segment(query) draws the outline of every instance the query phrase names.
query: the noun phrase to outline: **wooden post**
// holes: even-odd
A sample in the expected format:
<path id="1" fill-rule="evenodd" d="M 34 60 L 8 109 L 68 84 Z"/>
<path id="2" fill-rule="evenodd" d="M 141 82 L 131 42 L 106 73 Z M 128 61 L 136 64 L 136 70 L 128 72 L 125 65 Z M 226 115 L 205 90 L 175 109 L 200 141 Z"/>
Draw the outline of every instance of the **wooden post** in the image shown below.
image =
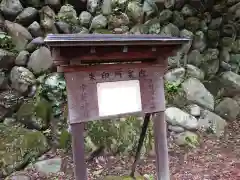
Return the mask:
<path id="1" fill-rule="evenodd" d="M 160 111 L 162 112 L 155 113 L 153 117 L 154 135 L 155 142 L 156 160 L 156 171 L 158 180 L 170 180 L 169 169 L 168 152 L 167 137 L 167 133 L 165 117 L 165 113 L 164 111 Z"/>
<path id="2" fill-rule="evenodd" d="M 79 123 L 72 125 L 71 124 L 72 136 L 72 144 L 73 158 L 75 166 L 74 168 L 75 180 L 87 180 L 87 170 L 84 155 L 84 123 L 82 122 L 83 123 Z"/>

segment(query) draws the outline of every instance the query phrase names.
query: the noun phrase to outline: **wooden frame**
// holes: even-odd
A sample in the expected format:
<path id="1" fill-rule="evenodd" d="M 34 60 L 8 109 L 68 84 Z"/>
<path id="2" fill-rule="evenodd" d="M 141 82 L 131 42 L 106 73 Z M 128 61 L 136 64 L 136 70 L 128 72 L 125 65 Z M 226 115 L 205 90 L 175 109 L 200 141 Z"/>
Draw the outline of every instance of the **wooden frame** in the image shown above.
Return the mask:
<path id="1" fill-rule="evenodd" d="M 138 80 L 140 84 L 142 108 L 142 112 L 134 112 L 130 114 L 137 114 L 153 113 L 155 145 L 157 162 L 156 163 L 158 180 L 169 180 L 168 152 L 167 148 L 166 125 L 164 118 L 165 105 L 163 76 L 167 66 L 167 57 L 174 54 L 178 48 L 184 43 L 189 42 L 189 39 L 177 38 L 164 38 L 157 35 L 101 35 L 97 34 L 81 35 L 48 35 L 44 42 L 50 46 L 54 60 L 54 64 L 58 67 L 58 72 L 64 72 L 67 86 L 67 90 L 69 117 L 72 131 L 73 154 L 75 165 L 75 180 L 87 180 L 86 166 L 84 158 L 84 138 L 83 134 L 84 128 L 84 122 L 128 115 L 128 114 L 115 114 L 112 116 L 100 116 L 97 97 L 97 83 L 106 82 L 111 82 L 131 80 Z"/>

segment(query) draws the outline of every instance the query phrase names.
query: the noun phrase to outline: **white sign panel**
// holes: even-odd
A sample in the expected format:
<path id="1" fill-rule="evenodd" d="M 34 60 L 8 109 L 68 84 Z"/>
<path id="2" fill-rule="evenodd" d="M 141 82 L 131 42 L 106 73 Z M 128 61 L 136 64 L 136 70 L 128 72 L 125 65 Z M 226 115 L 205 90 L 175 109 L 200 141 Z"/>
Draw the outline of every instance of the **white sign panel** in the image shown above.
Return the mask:
<path id="1" fill-rule="evenodd" d="M 128 81 L 106 82 L 97 84 L 98 103 L 99 111 L 99 116 L 106 116 L 122 114 L 142 111 L 140 85 L 138 80 L 130 80 Z"/>

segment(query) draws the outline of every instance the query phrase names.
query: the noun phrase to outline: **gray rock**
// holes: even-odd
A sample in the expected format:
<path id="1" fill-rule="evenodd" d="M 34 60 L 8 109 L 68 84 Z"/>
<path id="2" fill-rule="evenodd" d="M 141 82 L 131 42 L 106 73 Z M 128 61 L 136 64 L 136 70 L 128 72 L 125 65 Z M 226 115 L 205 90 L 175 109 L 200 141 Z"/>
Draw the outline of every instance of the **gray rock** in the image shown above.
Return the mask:
<path id="1" fill-rule="evenodd" d="M 49 127 L 48 126 L 50 120 L 50 116 L 49 116 L 52 110 L 50 102 L 49 102 L 43 98 L 39 98 L 38 101 L 35 101 L 30 99 L 26 102 L 22 104 L 16 113 L 16 117 L 18 122 L 24 125 L 29 129 L 35 129 L 41 131 L 45 130 Z"/>
<path id="2" fill-rule="evenodd" d="M 50 68 L 51 68 L 53 64 L 53 60 L 51 56 L 51 53 L 49 49 L 45 47 L 40 47 L 40 48 L 33 52 L 30 57 L 27 65 L 29 69 L 31 69 L 34 73 L 38 74 L 42 72 L 44 72 Z"/>
<path id="3" fill-rule="evenodd" d="M 45 0 L 45 5 L 47 5 L 52 8 L 54 9 L 58 9 L 56 10 L 60 9 L 61 5 L 61 0 Z"/>
<path id="4" fill-rule="evenodd" d="M 42 7 L 42 8 L 39 13 L 40 13 L 40 24 L 43 29 L 45 34 L 52 33 L 57 33 L 57 31 L 54 22 L 55 24 L 55 18 L 56 16 L 54 11 L 48 6 L 46 6 Z"/>
<path id="5" fill-rule="evenodd" d="M 220 67 L 220 63 L 219 59 L 214 59 L 210 61 L 204 61 L 202 65 L 201 64 L 201 69 L 203 70 L 206 75 L 206 76 L 211 77 L 213 77 L 218 72 Z"/>
<path id="6" fill-rule="evenodd" d="M 215 111 L 218 115 L 219 113 L 219 115 L 227 120 L 232 121 L 236 120 L 236 119 L 240 112 L 240 108 L 237 102 L 234 100 L 230 98 L 225 98 L 216 106 Z"/>
<path id="7" fill-rule="evenodd" d="M 134 23 L 136 23 L 136 24 L 141 21 L 141 17 L 143 12 L 142 13 L 142 8 L 139 2 L 135 1 L 130 1 L 132 2 L 129 2 L 126 9 L 126 13 L 130 20 L 131 21 Z"/>
<path id="8" fill-rule="evenodd" d="M 87 0 L 87 10 L 91 13 L 95 13 L 100 3 L 100 0 Z"/>
<path id="9" fill-rule="evenodd" d="M 98 29 L 105 28 L 107 25 L 107 18 L 104 16 L 100 14 L 100 15 L 95 16 L 92 20 L 92 22 L 90 28 L 91 29 Z"/>
<path id="10" fill-rule="evenodd" d="M 200 80 L 204 80 L 205 75 L 203 71 L 197 67 L 193 65 L 189 64 L 187 64 L 186 69 L 186 74 L 187 76 L 196 78 Z"/>
<path id="11" fill-rule="evenodd" d="M 196 117 L 200 116 L 201 114 L 201 109 L 198 105 L 194 104 L 190 104 L 192 105 L 187 106 L 187 110 L 188 109 L 190 114 Z"/>
<path id="12" fill-rule="evenodd" d="M 13 118 L 6 117 L 3 122 L 5 125 L 13 126 L 13 125 L 17 124 L 16 120 L 17 119 Z"/>
<path id="13" fill-rule="evenodd" d="M 195 78 L 190 78 L 186 80 L 185 80 L 182 84 L 183 89 L 186 95 L 187 100 L 193 103 L 197 104 L 211 110 L 215 109 L 214 108 L 214 99 L 213 95 L 209 92 L 199 80 Z"/>
<path id="14" fill-rule="evenodd" d="M 148 29 L 148 33 L 151 34 L 159 34 L 161 31 L 161 26 L 159 22 L 159 19 L 157 18 L 156 18 L 146 21 L 144 25 L 145 25 L 146 29 Z"/>
<path id="15" fill-rule="evenodd" d="M 82 11 L 80 15 L 79 16 L 80 25 L 81 25 L 87 28 L 89 27 L 92 19 L 92 17 L 91 13 L 90 13 L 86 11 Z"/>
<path id="16" fill-rule="evenodd" d="M 161 36 L 172 37 L 178 37 L 180 33 L 179 29 L 178 28 L 178 27 L 171 23 L 168 24 L 162 28 L 161 32 L 160 33 Z"/>
<path id="17" fill-rule="evenodd" d="M 179 133 L 184 132 L 184 128 L 179 126 L 177 126 L 169 125 L 168 128 L 169 130 L 174 132 Z"/>
<path id="18" fill-rule="evenodd" d="M 7 83 L 8 78 L 6 72 L 4 72 L 1 68 L 0 70 L 0 88 L 1 90 L 4 89 L 4 88 Z"/>
<path id="19" fill-rule="evenodd" d="M 0 106 L 1 106 L 7 109 L 14 110 L 15 110 L 16 107 L 23 102 L 23 96 L 18 92 L 14 90 L 5 90 L 0 93 Z"/>
<path id="20" fill-rule="evenodd" d="M 201 68 L 203 69 L 206 74 L 206 75 L 210 76 L 214 76 L 218 71 L 220 67 L 220 62 L 218 56 L 219 58 L 219 53 L 218 49 L 208 49 L 204 52 L 203 56 Z"/>
<path id="21" fill-rule="evenodd" d="M 16 56 L 15 54 L 3 49 L 0 49 L 0 68 L 3 69 L 7 69 L 11 68 L 14 64 L 14 59 L 15 61 Z"/>
<path id="22" fill-rule="evenodd" d="M 19 0 L 2 0 L 0 5 L 0 9 L 6 19 L 12 21 L 17 17 L 17 15 L 23 11 L 23 7 Z"/>
<path id="23" fill-rule="evenodd" d="M 184 19 L 184 18 L 180 12 L 176 11 L 174 11 L 173 14 L 172 23 L 178 27 L 179 28 L 183 28 L 184 26 L 184 22 L 185 24 Z"/>
<path id="24" fill-rule="evenodd" d="M 21 93 L 24 93 L 28 91 L 30 87 L 31 86 L 36 83 L 36 81 L 35 77 L 32 72 L 27 69 L 28 68 L 22 67 L 14 66 L 11 71 L 10 74 L 11 86 L 15 89 Z"/>
<path id="25" fill-rule="evenodd" d="M 44 44 L 44 40 L 43 37 L 36 37 L 38 38 L 34 38 L 31 42 L 30 41 L 26 47 L 26 50 L 31 53 L 35 51 L 38 47 L 38 44 L 35 42 L 38 42 L 40 44 Z"/>
<path id="26" fill-rule="evenodd" d="M 59 21 L 55 23 L 57 29 L 59 33 L 70 34 L 71 34 L 71 27 L 68 23 L 61 21 Z"/>
<path id="27" fill-rule="evenodd" d="M 0 121 L 1 123 L 8 114 L 9 114 L 9 110 L 1 106 L 0 107 Z"/>
<path id="28" fill-rule="evenodd" d="M 26 6 L 31 6 L 36 8 L 40 8 L 43 4 L 43 0 L 25 0 L 26 5 L 25 3 Z"/>
<path id="29" fill-rule="evenodd" d="M 238 54 L 231 54 L 230 57 L 230 63 L 233 64 L 238 64 L 236 65 L 240 64 L 240 53 Z"/>
<path id="30" fill-rule="evenodd" d="M 232 52 L 235 53 L 240 53 L 240 39 L 238 39 L 234 41 L 232 45 Z"/>
<path id="31" fill-rule="evenodd" d="M 173 12 L 172 11 L 168 9 L 164 9 L 164 10 L 160 12 L 159 16 L 159 20 L 161 24 L 164 23 L 169 23 L 171 21 L 173 14 Z"/>
<path id="32" fill-rule="evenodd" d="M 65 22 L 70 24 L 73 25 L 79 24 L 78 23 L 77 13 L 74 8 L 74 7 L 68 4 L 69 5 L 66 5 L 62 6 L 59 12 L 58 13 L 58 17 L 61 21 L 65 21 Z"/>
<path id="33" fill-rule="evenodd" d="M 199 142 L 199 138 L 197 134 L 193 132 L 187 131 L 180 133 L 176 135 L 175 135 L 174 139 L 176 144 L 180 146 L 187 146 L 196 147 L 197 144 L 198 146 Z"/>
<path id="34" fill-rule="evenodd" d="M 219 50 L 218 49 L 214 49 L 210 48 L 208 49 L 204 52 L 203 57 L 204 62 L 208 62 L 213 60 L 218 59 L 219 54 Z"/>
<path id="35" fill-rule="evenodd" d="M 212 47 L 216 48 L 219 44 L 220 35 L 220 31 L 218 30 L 208 30 L 207 32 L 208 46 L 208 47 Z"/>
<path id="36" fill-rule="evenodd" d="M 240 105 L 240 95 L 237 95 L 232 98 L 238 103 L 239 107 Z"/>
<path id="37" fill-rule="evenodd" d="M 89 34 L 89 30 L 87 28 L 83 27 L 82 26 L 81 32 L 80 30 L 79 34 Z"/>
<path id="38" fill-rule="evenodd" d="M 39 131 L 35 131 L 29 130 L 19 126 L 8 126 L 1 123 L 0 126 L 1 146 L 0 153 L 0 157 L 4 163 L 0 170 L 0 174 L 2 174 L 6 176 L 19 169 L 25 165 L 30 161 L 42 154 L 46 152 L 49 148 L 46 137 L 40 132 Z"/>
<path id="39" fill-rule="evenodd" d="M 201 52 L 203 52 L 205 49 L 207 45 L 206 43 L 206 39 L 205 34 L 201 31 L 197 31 L 195 34 L 193 42 L 193 48 L 199 50 Z"/>
<path id="40" fill-rule="evenodd" d="M 102 10 L 102 14 L 105 15 L 110 15 L 112 11 L 112 4 L 111 0 L 103 0 L 101 8 Z"/>
<path id="41" fill-rule="evenodd" d="M 166 81 L 167 82 L 173 84 L 175 84 L 177 86 L 181 84 L 184 80 L 185 76 L 185 69 L 183 68 L 174 68 L 176 69 L 172 69 L 167 72 L 164 76 L 164 78 Z"/>
<path id="42" fill-rule="evenodd" d="M 201 26 L 200 22 L 201 23 L 200 19 L 196 17 L 187 17 L 189 18 L 185 19 L 185 28 L 193 32 L 195 32 L 200 29 L 200 24 Z"/>
<path id="43" fill-rule="evenodd" d="M 156 2 L 151 0 L 149 1 L 144 1 L 143 7 L 142 11 L 143 9 L 143 11 L 146 15 L 147 19 L 151 17 L 155 17 L 156 14 L 158 14 L 158 8 L 156 3 L 154 3 Z"/>
<path id="44" fill-rule="evenodd" d="M 221 82 L 224 87 L 229 87 L 227 88 L 238 90 L 236 91 L 240 92 L 240 75 L 237 74 L 233 72 L 229 71 L 225 72 L 221 75 L 219 79 L 220 79 Z"/>
<path id="45" fill-rule="evenodd" d="M 18 172 L 20 171 L 17 172 L 13 174 L 12 174 L 5 179 L 6 180 L 31 180 L 30 174 L 29 176 L 26 172 Z"/>
<path id="46" fill-rule="evenodd" d="M 15 46 L 15 49 L 19 51 L 24 50 L 27 44 L 31 39 L 32 41 L 32 37 L 31 35 L 26 28 L 19 24 L 11 22 L 6 20 L 5 23 L 6 28 L 8 33 L 12 38 L 12 40 Z"/>
<path id="47" fill-rule="evenodd" d="M 44 35 L 44 34 L 38 22 L 36 21 L 34 21 L 28 28 L 28 30 L 31 34 L 33 37 L 40 37 Z"/>
<path id="48" fill-rule="evenodd" d="M 51 173 L 56 173 L 60 171 L 61 169 L 62 159 L 57 157 L 56 158 L 44 160 L 40 161 L 35 163 L 34 166 L 38 172 L 42 173 L 46 175 L 50 174 Z"/>
<path id="49" fill-rule="evenodd" d="M 24 9 L 16 18 L 16 22 L 23 25 L 24 26 L 28 26 L 36 20 L 38 16 L 38 11 L 34 8 L 32 7 L 28 7 Z"/>
<path id="50" fill-rule="evenodd" d="M 165 8 L 173 8 L 175 4 L 175 0 L 165 0 L 164 3 Z"/>
<path id="51" fill-rule="evenodd" d="M 230 55 L 229 51 L 225 48 L 223 48 L 220 53 L 219 57 L 221 62 L 223 61 L 227 63 L 228 62 L 230 61 Z"/>
<path id="52" fill-rule="evenodd" d="M 221 42 L 221 46 L 223 47 L 229 51 L 233 50 L 232 49 L 233 44 L 235 40 L 234 39 L 236 38 L 230 37 L 223 37 L 220 42 Z"/>
<path id="53" fill-rule="evenodd" d="M 109 29 L 119 28 L 123 26 L 127 26 L 129 23 L 130 22 L 128 16 L 124 13 L 120 13 L 116 15 L 110 15 L 108 21 L 108 25 Z"/>
<path id="54" fill-rule="evenodd" d="M 188 38 L 193 39 L 194 36 L 192 32 L 185 29 L 184 29 L 180 31 L 180 37 L 184 38 Z M 184 53 L 184 54 L 188 54 L 189 51 L 192 45 L 192 41 L 189 41 L 189 42 L 183 45 L 182 46 L 180 51 Z"/>
<path id="55" fill-rule="evenodd" d="M 118 8 L 123 11 L 125 10 L 128 2 L 128 0 L 112 0 L 112 7 L 114 8 Z"/>
<path id="56" fill-rule="evenodd" d="M 199 51 L 200 50 L 193 50 L 189 53 L 187 61 L 188 63 L 199 67 L 203 60 L 203 56 L 202 55 Z"/>
<path id="57" fill-rule="evenodd" d="M 165 113 L 166 117 L 166 121 L 170 123 L 172 125 L 179 126 L 183 127 L 187 129 L 196 129 L 198 125 L 198 123 L 197 119 L 193 116 L 185 112 L 178 108 L 174 107 L 170 107 L 166 109 Z"/>
<path id="58" fill-rule="evenodd" d="M 30 53 L 29 52 L 24 50 L 25 51 L 21 51 L 18 55 L 15 60 L 15 64 L 21 66 L 25 66 L 27 64 L 29 56 L 30 56 Z"/>
<path id="59" fill-rule="evenodd" d="M 231 71 L 232 68 L 231 65 L 223 61 L 221 61 L 220 67 L 225 71 Z"/>
<path id="60" fill-rule="evenodd" d="M 219 137 L 224 133 L 225 126 L 227 125 L 226 121 L 222 118 L 214 113 L 207 110 L 203 110 L 201 113 L 201 115 L 198 121 L 198 129 L 201 130 L 207 131 L 208 130 L 212 131 L 215 134 Z"/>
<path id="61" fill-rule="evenodd" d="M 213 30 L 218 29 L 220 28 L 223 22 L 223 18 L 221 17 L 217 17 L 219 18 L 213 19 L 212 20 L 209 25 L 208 28 Z"/>
<path id="62" fill-rule="evenodd" d="M 181 11 L 182 14 L 186 17 L 194 16 L 196 14 L 196 10 L 191 6 L 189 4 L 185 4 Z"/>

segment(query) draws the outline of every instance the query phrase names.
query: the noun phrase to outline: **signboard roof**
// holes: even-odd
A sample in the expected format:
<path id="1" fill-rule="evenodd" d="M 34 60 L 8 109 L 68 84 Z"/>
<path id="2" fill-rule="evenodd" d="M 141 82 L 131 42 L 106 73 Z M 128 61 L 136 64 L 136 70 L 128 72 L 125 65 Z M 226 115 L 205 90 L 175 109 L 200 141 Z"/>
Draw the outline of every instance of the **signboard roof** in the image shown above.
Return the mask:
<path id="1" fill-rule="evenodd" d="M 49 34 L 45 39 L 44 41 L 47 45 L 59 47 L 60 46 L 102 46 L 123 45 L 180 45 L 188 42 L 192 39 L 187 38 L 165 37 L 164 37 L 157 35 L 144 34 L 140 35 L 128 34 Z"/>

